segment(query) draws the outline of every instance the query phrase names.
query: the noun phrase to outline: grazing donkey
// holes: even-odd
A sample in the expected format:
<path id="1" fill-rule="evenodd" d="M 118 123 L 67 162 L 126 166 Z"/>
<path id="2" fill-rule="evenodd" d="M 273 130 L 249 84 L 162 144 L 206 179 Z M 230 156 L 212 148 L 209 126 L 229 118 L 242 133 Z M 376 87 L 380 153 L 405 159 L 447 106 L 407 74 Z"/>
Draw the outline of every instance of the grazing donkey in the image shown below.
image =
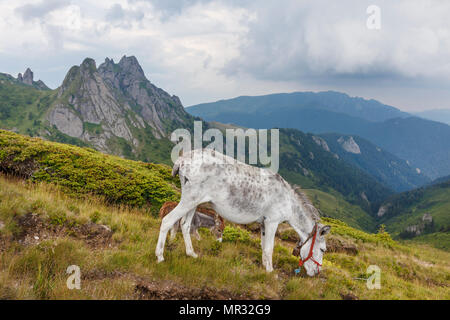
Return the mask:
<path id="1" fill-rule="evenodd" d="M 214 210 L 210 209 L 200 206 L 198 206 L 192 220 L 190 232 L 195 234 L 198 240 L 202 239 L 201 238 L 198 229 L 202 227 L 209 228 L 211 232 L 215 235 L 216 239 L 221 242 L 224 228 L 225 227 L 223 218 L 218 215 Z M 173 201 L 169 201 L 164 203 L 159 212 L 159 217 L 162 219 L 174 209 L 178 204 L 178 202 Z M 180 225 L 180 220 L 178 220 L 173 226 L 170 230 L 171 232 L 171 239 L 174 239 Z"/>
<path id="2" fill-rule="evenodd" d="M 192 219 L 199 204 L 206 202 L 210 202 L 217 213 L 227 220 L 238 224 L 261 223 L 262 262 L 267 272 L 273 271 L 272 258 L 275 234 L 279 223 L 287 221 L 298 234 L 303 243 L 300 249 L 301 264 L 305 267 L 307 275 L 313 276 L 320 271 L 323 255 L 326 249 L 325 235 L 330 231 L 331 226 L 324 226 L 318 223 L 319 217 L 316 210 L 306 198 L 298 194 L 281 176 L 270 171 L 245 164 L 210 149 L 197 149 L 184 154 L 173 165 L 172 176 L 178 173 L 181 183 L 181 200 L 177 207 L 162 220 L 158 241 L 155 252 L 158 262 L 162 262 L 167 232 L 181 218 L 181 227 L 185 243 L 187 255 L 196 258 L 197 254 L 193 250 L 189 231 Z"/>

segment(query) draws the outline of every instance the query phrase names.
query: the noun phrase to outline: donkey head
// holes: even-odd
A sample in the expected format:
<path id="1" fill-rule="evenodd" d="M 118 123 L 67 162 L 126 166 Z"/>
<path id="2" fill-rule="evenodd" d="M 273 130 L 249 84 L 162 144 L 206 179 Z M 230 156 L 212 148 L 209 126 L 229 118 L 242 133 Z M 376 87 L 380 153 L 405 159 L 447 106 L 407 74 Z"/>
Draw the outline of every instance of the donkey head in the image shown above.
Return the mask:
<path id="1" fill-rule="evenodd" d="M 319 273 L 322 263 L 323 259 L 323 255 L 326 250 L 326 244 L 325 235 L 329 233 L 331 226 L 324 226 L 320 224 L 317 224 L 309 235 L 304 242 L 299 241 L 294 248 L 292 254 L 295 256 L 299 256 L 308 276 L 313 276 Z"/>

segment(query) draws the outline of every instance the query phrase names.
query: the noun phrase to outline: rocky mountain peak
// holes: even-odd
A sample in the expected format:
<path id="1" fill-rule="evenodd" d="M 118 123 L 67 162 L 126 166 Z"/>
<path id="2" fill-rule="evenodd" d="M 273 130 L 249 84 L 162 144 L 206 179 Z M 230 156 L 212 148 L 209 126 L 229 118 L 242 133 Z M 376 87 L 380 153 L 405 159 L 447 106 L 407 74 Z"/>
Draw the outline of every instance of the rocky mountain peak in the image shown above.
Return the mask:
<path id="1" fill-rule="evenodd" d="M 178 97 L 170 95 L 163 90 L 153 85 L 145 76 L 142 68 L 134 56 L 123 56 L 118 64 L 108 57 L 97 69 L 95 60 L 87 57 L 80 66 L 75 66 L 70 69 L 58 93 L 58 99 L 48 117 L 49 122 L 64 134 L 83 140 L 96 148 L 105 152 L 120 154 L 120 149 L 127 143 L 127 153 L 137 153 L 144 148 L 143 143 L 149 139 L 142 136 L 150 134 L 157 139 L 165 138 L 174 127 L 187 126 L 192 119 L 185 111 Z"/>
<path id="2" fill-rule="evenodd" d="M 86 72 L 90 72 L 97 71 L 96 64 L 95 60 L 91 58 L 85 58 L 80 67 L 82 73 Z"/>
<path id="3" fill-rule="evenodd" d="M 49 90 L 49 89 L 45 84 L 43 81 L 39 80 L 36 82 L 34 80 L 34 75 L 30 68 L 27 68 L 23 75 L 21 74 L 23 73 L 19 73 L 16 80 L 20 83 L 21 83 L 35 87 L 36 89 L 43 90 Z"/>
<path id="4" fill-rule="evenodd" d="M 34 74 L 33 73 L 30 69 L 31 68 L 27 68 L 23 76 L 23 83 L 30 85 L 33 85 L 33 78 Z"/>
<path id="5" fill-rule="evenodd" d="M 20 82 L 29 85 L 33 85 L 33 73 L 30 68 L 27 68 L 24 74 L 20 73 L 18 74 L 17 79 Z"/>
<path id="6" fill-rule="evenodd" d="M 146 78 L 143 70 L 136 58 L 137 57 L 132 56 L 128 57 L 127 56 L 123 56 L 120 61 L 116 64 L 113 59 L 106 58 L 104 63 L 99 66 L 98 70 L 103 79 L 109 83 L 109 84 L 118 89 L 125 89 L 134 83 L 139 83 L 144 81 L 148 81 Z"/>
<path id="7" fill-rule="evenodd" d="M 130 56 L 128 57 L 124 55 L 121 59 L 118 64 L 124 72 L 129 73 L 133 75 L 142 79 L 146 79 L 145 78 L 144 72 L 137 59 L 135 56 Z"/>

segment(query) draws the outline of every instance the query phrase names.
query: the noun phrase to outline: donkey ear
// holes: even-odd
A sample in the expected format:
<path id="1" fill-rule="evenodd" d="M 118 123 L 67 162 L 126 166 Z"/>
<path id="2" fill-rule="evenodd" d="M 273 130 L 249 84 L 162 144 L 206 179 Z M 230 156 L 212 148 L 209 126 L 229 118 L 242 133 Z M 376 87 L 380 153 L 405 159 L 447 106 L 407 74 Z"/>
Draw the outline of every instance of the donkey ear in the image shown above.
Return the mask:
<path id="1" fill-rule="evenodd" d="M 330 232 L 331 226 L 327 225 L 325 226 L 323 226 L 320 230 L 319 234 L 321 235 L 319 236 L 324 236 Z"/>

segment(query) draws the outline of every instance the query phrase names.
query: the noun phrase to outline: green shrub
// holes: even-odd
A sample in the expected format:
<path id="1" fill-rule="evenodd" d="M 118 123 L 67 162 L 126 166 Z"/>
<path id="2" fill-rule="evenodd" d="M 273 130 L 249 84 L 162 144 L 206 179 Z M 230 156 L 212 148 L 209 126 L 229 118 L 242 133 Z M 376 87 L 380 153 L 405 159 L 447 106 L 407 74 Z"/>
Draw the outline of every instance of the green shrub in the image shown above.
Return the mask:
<path id="1" fill-rule="evenodd" d="M 329 225 L 331 225 L 331 233 L 334 234 L 348 237 L 365 242 L 379 244 L 384 245 L 390 247 L 396 246 L 397 244 L 386 231 L 382 228 L 380 228 L 380 232 L 376 234 L 370 234 L 348 226 L 347 224 L 339 220 L 334 219 L 330 218 L 322 218 L 322 223 Z"/>
<path id="2" fill-rule="evenodd" d="M 179 183 L 178 179 L 172 178 L 170 166 L 126 160 L 119 157 L 103 154 L 94 150 L 45 141 L 37 138 L 30 138 L 6 131 L 0 130 L 0 172 L 6 172 L 29 180 L 38 182 L 42 181 L 59 185 L 67 193 L 74 196 L 98 195 L 103 197 L 110 203 L 123 204 L 140 207 L 146 206 L 150 208 L 152 213 L 157 213 L 161 205 L 167 201 L 179 201 L 179 193 L 176 187 Z"/>
<path id="3" fill-rule="evenodd" d="M 100 212 L 98 211 L 94 211 L 90 216 L 90 218 L 91 222 L 96 223 L 100 220 Z"/>
<path id="4" fill-rule="evenodd" d="M 222 238 L 224 242 L 239 242 L 249 244 L 251 239 L 249 232 L 243 229 L 236 227 L 226 226 L 223 232 L 223 236 Z"/>

